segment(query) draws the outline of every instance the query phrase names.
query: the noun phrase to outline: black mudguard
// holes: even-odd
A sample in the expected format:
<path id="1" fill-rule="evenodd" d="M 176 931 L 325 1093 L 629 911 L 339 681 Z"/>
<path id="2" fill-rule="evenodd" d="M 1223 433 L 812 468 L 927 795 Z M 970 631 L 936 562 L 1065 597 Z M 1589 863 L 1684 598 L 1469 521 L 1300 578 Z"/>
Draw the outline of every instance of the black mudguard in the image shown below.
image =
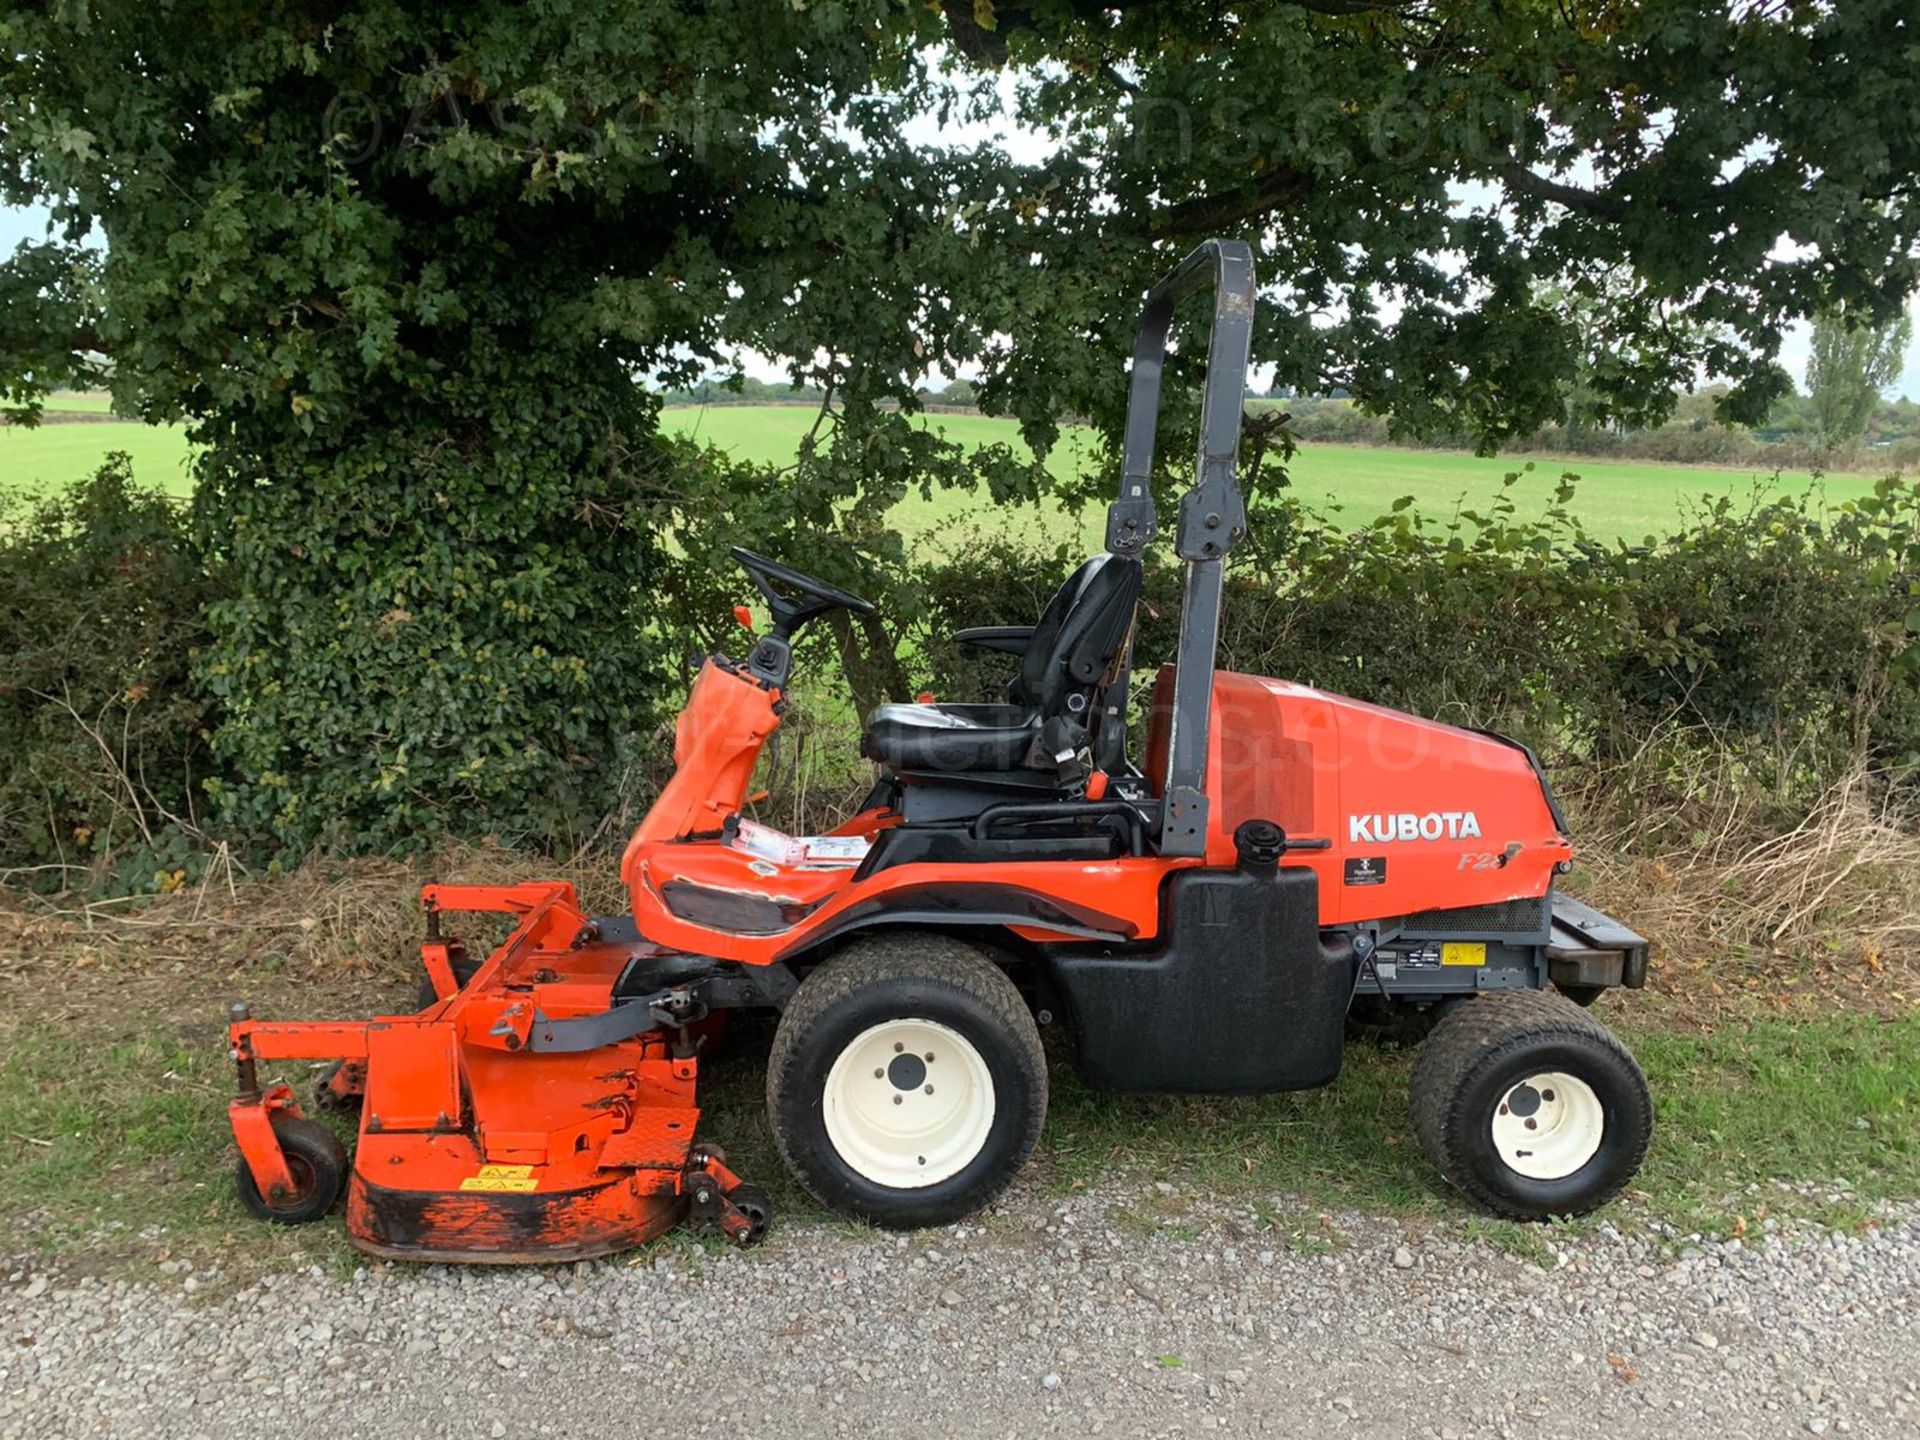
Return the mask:
<path id="1" fill-rule="evenodd" d="M 1070 1013 L 1077 1033 L 1081 1070 L 1092 1084 L 1119 1090 L 1201 1093 L 1254 1093 L 1321 1086 L 1339 1075 L 1356 963 L 1348 944 L 1325 945 L 1320 934 L 1316 876 L 1301 866 L 1274 870 L 1188 869 L 1171 876 L 1162 890 L 1162 936 L 1148 949 L 1073 947 L 1049 951 L 1050 979 Z"/>

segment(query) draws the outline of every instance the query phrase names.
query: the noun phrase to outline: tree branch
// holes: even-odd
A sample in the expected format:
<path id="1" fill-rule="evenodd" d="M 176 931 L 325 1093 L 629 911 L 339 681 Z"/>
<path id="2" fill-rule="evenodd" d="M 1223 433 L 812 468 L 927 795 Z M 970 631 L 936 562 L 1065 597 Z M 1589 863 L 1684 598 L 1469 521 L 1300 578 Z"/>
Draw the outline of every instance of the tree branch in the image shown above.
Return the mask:
<path id="1" fill-rule="evenodd" d="M 1516 161 L 1506 161 L 1497 167 L 1498 173 L 1510 188 L 1532 197 L 1557 203 L 1569 209 L 1606 219 L 1617 221 L 1625 219 L 1631 211 L 1630 205 L 1619 197 L 1571 185 L 1538 175 Z"/>
<path id="2" fill-rule="evenodd" d="M 1291 169 L 1277 169 L 1263 174 L 1255 185 L 1216 196 L 1205 196 L 1187 200 L 1153 213 L 1143 231 L 1149 239 L 1173 238 L 1194 233 L 1211 234 L 1231 229 L 1280 207 L 1304 199 L 1313 189 L 1313 178 L 1305 172 Z"/>

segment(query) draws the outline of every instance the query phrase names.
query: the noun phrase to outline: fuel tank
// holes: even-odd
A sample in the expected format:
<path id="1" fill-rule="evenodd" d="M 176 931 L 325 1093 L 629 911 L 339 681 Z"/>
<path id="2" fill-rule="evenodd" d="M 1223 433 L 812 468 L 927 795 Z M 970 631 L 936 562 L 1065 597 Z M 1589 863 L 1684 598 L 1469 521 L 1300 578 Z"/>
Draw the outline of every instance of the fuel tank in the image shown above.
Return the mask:
<path id="1" fill-rule="evenodd" d="M 1435 722 L 1286 681 L 1220 671 L 1214 676 L 1207 784 L 1210 799 L 1208 864 L 1234 864 L 1233 829 L 1248 818 L 1275 820 L 1295 840 L 1325 840 L 1327 849 L 1292 852 L 1285 863 L 1310 866 L 1318 872 L 1321 922 L 1332 925 L 1543 897 L 1572 848 L 1543 774 L 1527 749 L 1499 737 Z M 1160 781 L 1172 723 L 1172 667 L 1159 674 L 1149 726 L 1146 773 Z"/>

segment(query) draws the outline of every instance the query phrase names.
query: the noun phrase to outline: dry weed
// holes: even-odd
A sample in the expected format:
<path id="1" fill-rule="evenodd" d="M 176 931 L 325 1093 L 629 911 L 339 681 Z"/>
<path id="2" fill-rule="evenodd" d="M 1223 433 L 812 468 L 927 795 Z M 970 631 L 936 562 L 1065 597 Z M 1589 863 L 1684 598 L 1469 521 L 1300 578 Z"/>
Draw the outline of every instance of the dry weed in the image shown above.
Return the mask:
<path id="1" fill-rule="evenodd" d="M 624 909 L 617 878 L 618 850 L 604 845 L 563 864 L 543 855 L 495 845 L 469 845 L 428 859 L 408 861 L 315 857 L 291 871 L 270 876 L 252 874 L 218 851 L 201 884 L 169 895 L 107 898 L 0 891 L 0 948 L 25 964 L 102 965 L 139 969 L 176 962 L 225 971 L 296 969 L 364 974 L 400 972 L 412 966 L 422 928 L 419 888 L 430 881 L 497 884 L 552 877 L 574 881 L 589 906 L 604 912 Z"/>
<path id="2" fill-rule="evenodd" d="M 1612 776 L 1587 776 L 1575 802 L 1576 855 L 1593 899 L 1651 936 L 1666 984 L 1704 993 L 1815 991 L 1880 1009 L 1905 1009 L 1920 1001 L 1920 797 L 1860 765 L 1829 785 L 1796 818 L 1782 819 L 1778 805 L 1729 772 L 1736 763 L 1724 755 L 1702 763 L 1689 784 L 1655 804 L 1649 786 Z"/>

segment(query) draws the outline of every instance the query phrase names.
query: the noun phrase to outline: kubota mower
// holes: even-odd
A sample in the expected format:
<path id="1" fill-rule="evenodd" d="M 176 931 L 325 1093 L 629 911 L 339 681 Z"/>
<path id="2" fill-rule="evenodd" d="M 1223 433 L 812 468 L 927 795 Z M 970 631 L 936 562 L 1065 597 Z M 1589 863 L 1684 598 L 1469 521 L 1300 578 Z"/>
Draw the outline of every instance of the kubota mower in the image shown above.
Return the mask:
<path id="1" fill-rule="evenodd" d="M 747 817 L 749 784 L 762 748 L 781 724 L 797 631 L 836 609 L 873 614 L 860 597 L 763 557 L 737 550 L 773 621 L 744 659 L 707 658 L 677 727 L 675 772 L 622 858 L 631 916 L 591 917 L 566 884 L 427 887 L 424 1008 L 356 1023 L 269 1023 L 237 1007 L 229 1029 L 242 1091 L 232 1106 L 242 1200 L 268 1220 L 317 1220 L 345 1193 L 353 1243 L 379 1255 L 445 1260 L 560 1260 L 640 1243 L 690 1215 L 748 1243 L 766 1228 L 767 1204 L 700 1135 L 696 1085 L 702 1024 L 718 1011 L 753 1006 L 780 1011 L 766 1078 L 772 1133 L 799 1181 L 831 1209 L 899 1228 L 949 1222 L 987 1205 L 1023 1167 L 1041 1132 L 1048 1091 L 1037 1022 L 1068 1026 L 1089 1080 L 1119 1090 L 1246 1093 L 1325 1085 L 1339 1075 L 1347 1017 L 1357 1004 L 1437 1019 L 1412 1073 L 1413 1128 L 1443 1176 L 1493 1212 L 1526 1219 L 1588 1211 L 1618 1193 L 1639 1166 L 1652 1129 L 1648 1088 L 1631 1055 L 1581 1008 L 1608 986 L 1644 984 L 1647 943 L 1619 923 L 1553 890 L 1572 855 L 1563 817 L 1531 752 L 1499 736 L 1441 725 L 1290 683 L 1213 669 L 1225 562 L 1246 528 L 1236 463 L 1255 289 L 1247 247 L 1211 241 L 1148 294 L 1134 354 L 1121 492 L 1109 515 L 1106 551 L 1077 570 L 1035 623 L 962 632 L 1018 667 L 1000 704 L 883 704 L 863 738 L 880 778 L 864 809 L 827 836 L 788 837 Z M 1127 714 L 1142 553 L 1159 531 L 1149 487 L 1167 332 L 1177 302 L 1211 285 L 1214 302 L 1196 481 L 1180 500 L 1173 544 L 1185 570 L 1177 649 L 1153 688 L 1142 754 L 1129 756 Z M 258 1061 L 337 1059 L 321 1098 L 360 1106 L 352 1167 L 330 1129 L 306 1119 L 288 1085 L 260 1086 Z M 442 929 L 444 915 L 478 911 L 514 916 L 513 933 L 481 963 Z"/>

